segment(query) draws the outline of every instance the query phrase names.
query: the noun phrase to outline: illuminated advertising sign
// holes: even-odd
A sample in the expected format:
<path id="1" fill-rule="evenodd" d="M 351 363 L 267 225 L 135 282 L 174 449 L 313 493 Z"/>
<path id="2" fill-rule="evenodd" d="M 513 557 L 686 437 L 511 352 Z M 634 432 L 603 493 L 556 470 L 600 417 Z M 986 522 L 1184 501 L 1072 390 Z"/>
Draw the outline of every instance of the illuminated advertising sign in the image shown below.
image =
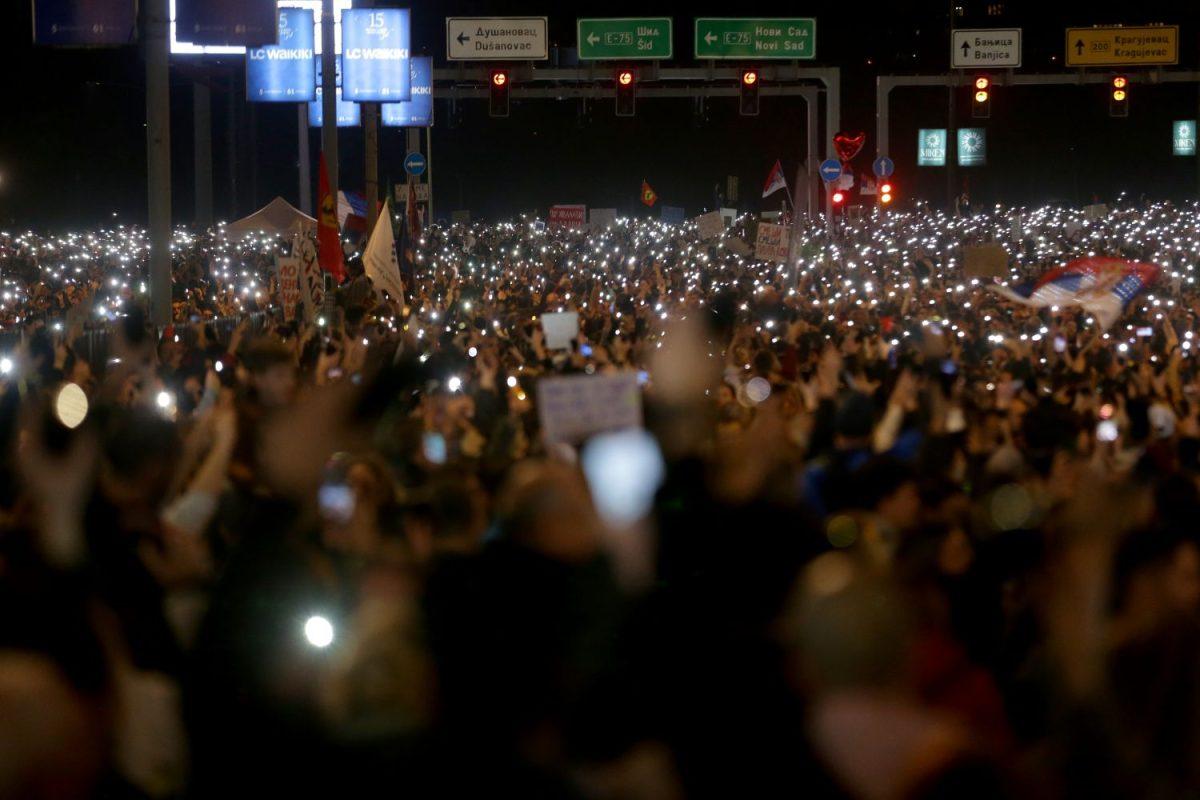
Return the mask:
<path id="1" fill-rule="evenodd" d="M 170 34 L 170 53 L 180 55 L 244 55 L 247 47 L 236 45 L 208 45 L 194 42 L 186 31 L 177 24 L 176 0 L 169 0 Z M 322 51 L 320 27 L 322 12 L 322 0 L 278 0 L 278 8 L 303 8 L 312 11 L 314 15 L 314 52 L 319 55 Z M 352 6 L 352 0 L 334 0 L 335 21 L 334 28 L 335 52 L 341 53 L 341 14 Z M 91 0 L 78 0 L 89 5 Z"/>
<path id="2" fill-rule="evenodd" d="M 406 9 L 351 9 L 342 14 L 343 32 L 343 89 L 346 99 L 355 102 L 383 102 L 406 101 L 411 99 L 410 55 L 410 12 Z"/>
<path id="3" fill-rule="evenodd" d="M 947 129 L 920 129 L 918 133 L 918 166 L 945 166 L 946 162 L 947 138 Z"/>
<path id="4" fill-rule="evenodd" d="M 275 0 L 175 0 L 176 10 L 175 20 L 178 32 L 194 44 L 201 45 L 257 47 L 275 43 L 277 27 L 277 8 Z"/>
<path id="5" fill-rule="evenodd" d="M 358 127 L 361 123 L 361 112 L 359 104 L 343 100 L 342 90 L 338 89 L 336 107 L 337 127 Z M 323 108 L 321 87 L 317 86 L 315 92 L 316 99 L 308 104 L 309 127 L 321 127 L 323 123 Z"/>
<path id="6" fill-rule="evenodd" d="M 383 125 L 388 126 L 413 127 L 429 127 L 433 125 L 432 59 L 428 57 L 414 57 L 410 59 L 411 100 L 397 103 L 381 103 Z"/>
<path id="7" fill-rule="evenodd" d="M 283 8 L 279 11 L 278 45 L 247 49 L 246 61 L 247 99 L 253 102 L 301 102 L 315 100 L 314 59 L 314 35 L 313 12 L 307 9 Z"/>
<path id="8" fill-rule="evenodd" d="M 986 130 L 982 128 L 964 128 L 957 131 L 958 142 L 957 153 L 959 166 L 982 166 L 986 165 L 987 150 L 986 145 Z"/>
<path id="9" fill-rule="evenodd" d="M 111 46 L 132 44 L 135 40 L 137 27 L 135 0 L 33 0 L 34 42 L 40 45 L 63 46 Z"/>

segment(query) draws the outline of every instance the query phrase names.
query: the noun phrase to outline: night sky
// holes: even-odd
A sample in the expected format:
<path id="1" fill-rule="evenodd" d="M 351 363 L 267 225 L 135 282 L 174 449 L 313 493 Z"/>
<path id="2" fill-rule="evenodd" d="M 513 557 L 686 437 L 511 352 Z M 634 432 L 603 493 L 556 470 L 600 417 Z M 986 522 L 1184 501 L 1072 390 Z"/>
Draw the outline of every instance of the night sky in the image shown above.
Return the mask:
<path id="1" fill-rule="evenodd" d="M 791 181 L 804 148 L 804 107 L 801 98 L 763 98 L 758 118 L 738 117 L 735 98 L 711 99 L 707 121 L 696 121 L 691 100 L 639 100 L 635 119 L 615 119 L 612 101 L 597 102 L 581 126 L 577 101 L 514 101 L 510 119 L 489 119 L 485 102 L 467 103 L 461 126 L 450 128 L 446 103 L 436 103 L 432 169 L 438 217 L 462 208 L 485 220 L 572 202 L 634 211 L 642 178 L 651 183 L 663 202 L 696 213 L 713 203 L 713 186 L 733 174 L 741 179 L 741 208 L 756 209 L 762 180 L 778 157 Z M 9 0 L 13 8 L 0 32 L 5 108 L 0 117 L 0 222 L 46 230 L 86 226 L 105 221 L 145 222 L 144 67 L 139 49 L 51 50 L 32 46 L 29 0 Z M 1109 199 L 1120 191 L 1179 199 L 1196 197 L 1197 159 L 1171 157 L 1169 136 L 1171 120 L 1197 117 L 1197 85 L 1147 86 L 1132 72 L 1130 118 L 1109 118 L 1106 86 L 995 89 L 988 129 L 989 166 L 958 171 L 977 202 L 1037 203 L 1054 200 L 1081 203 Z M 698 1 L 683 8 L 642 2 L 568 3 L 450 0 L 438 3 L 413 2 L 414 47 L 444 65 L 444 17 L 454 15 L 549 15 L 552 46 L 574 47 L 576 16 L 674 16 L 676 59 L 665 66 L 691 63 L 693 19 L 698 16 L 816 16 L 818 65 L 843 68 L 843 128 L 869 134 L 859 168 L 868 169 L 874 149 L 874 86 L 877 73 L 944 73 L 949 62 L 947 2 L 876 3 L 758 3 L 747 6 Z M 173 215 L 178 224 L 193 218 L 191 82 L 202 79 L 213 87 L 214 199 L 218 219 L 244 215 L 277 194 L 298 203 L 296 111 L 292 105 L 245 104 L 243 61 L 175 56 L 172 61 Z M 955 27 L 1023 27 L 1025 71 L 1061 71 L 1063 27 L 1079 25 L 1168 23 L 1181 25 L 1181 69 L 1197 69 L 1198 4 L 1156 0 L 1134 3 L 960 1 Z M 946 127 L 947 91 L 936 89 L 901 89 L 892 94 L 891 149 L 901 204 L 918 196 L 940 204 L 947 194 L 944 169 L 915 167 L 916 128 Z M 342 187 L 362 189 L 362 129 L 341 129 Z M 381 162 L 384 179 L 403 176 L 404 131 L 383 130 Z M 971 125 L 966 89 L 961 89 L 957 126 Z M 236 144 L 231 156 L 228 133 L 231 106 Z M 320 137 L 310 132 L 314 159 Z"/>

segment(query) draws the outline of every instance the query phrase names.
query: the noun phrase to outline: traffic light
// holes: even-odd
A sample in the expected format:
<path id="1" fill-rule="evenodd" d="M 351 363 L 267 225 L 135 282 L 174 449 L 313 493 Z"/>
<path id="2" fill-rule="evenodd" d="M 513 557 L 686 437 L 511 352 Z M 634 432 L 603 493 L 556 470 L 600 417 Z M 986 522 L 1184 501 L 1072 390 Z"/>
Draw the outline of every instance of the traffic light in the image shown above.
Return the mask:
<path id="1" fill-rule="evenodd" d="M 839 189 L 834 191 L 831 196 L 831 204 L 833 212 L 839 211 L 842 207 L 846 199 L 846 195 L 844 191 Z"/>
<path id="2" fill-rule="evenodd" d="M 490 90 L 490 97 L 489 112 L 491 117 L 508 117 L 510 112 L 510 102 L 509 91 L 511 80 L 510 73 L 503 69 L 496 69 L 491 71 L 489 84 Z"/>
<path id="3" fill-rule="evenodd" d="M 894 198 L 894 189 L 893 185 L 890 181 L 884 180 L 878 187 L 878 201 L 881 206 L 887 206 L 891 204 Z"/>
<path id="4" fill-rule="evenodd" d="M 978 118 L 985 119 L 990 117 L 990 90 L 991 82 L 988 76 L 980 75 L 974 79 L 974 90 L 972 108 L 972 118 Z"/>
<path id="5" fill-rule="evenodd" d="M 633 117 L 635 113 L 636 99 L 635 95 L 636 89 L 636 74 L 631 68 L 621 68 L 616 71 L 615 80 L 616 98 L 615 102 L 616 108 L 616 117 Z"/>
<path id="6" fill-rule="evenodd" d="M 1118 75 L 1113 77 L 1111 81 L 1110 104 L 1110 116 L 1123 118 L 1128 117 L 1129 113 L 1128 79 L 1124 76 Z"/>
<path id="7" fill-rule="evenodd" d="M 740 98 L 739 113 L 743 116 L 757 116 L 759 112 L 759 72 L 755 69 L 745 69 L 741 71 L 740 90 Z"/>

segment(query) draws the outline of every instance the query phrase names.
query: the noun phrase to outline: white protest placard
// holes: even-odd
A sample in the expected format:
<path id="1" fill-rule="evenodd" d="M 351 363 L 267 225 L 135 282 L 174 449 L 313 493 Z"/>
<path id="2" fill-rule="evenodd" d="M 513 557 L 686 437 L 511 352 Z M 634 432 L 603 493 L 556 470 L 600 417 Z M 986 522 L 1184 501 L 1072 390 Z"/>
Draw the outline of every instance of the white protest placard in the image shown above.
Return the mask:
<path id="1" fill-rule="evenodd" d="M 578 337 L 579 325 L 578 312 L 552 312 L 541 315 L 541 321 L 545 340 L 545 344 L 548 349 L 570 349 L 572 340 Z"/>
<path id="2" fill-rule="evenodd" d="M 719 211 L 710 211 L 695 218 L 699 237 L 702 241 L 714 238 L 724 232 L 725 224 L 723 219 Z"/>
<path id="3" fill-rule="evenodd" d="M 766 261 L 786 262 L 788 257 L 790 238 L 790 232 L 786 226 L 760 222 L 758 226 L 755 247 L 755 258 Z"/>
<path id="4" fill-rule="evenodd" d="M 313 238 L 303 234 L 297 234 L 293 241 L 292 256 L 298 258 L 300 262 L 299 276 L 301 285 L 300 298 L 304 305 L 307 318 L 312 321 L 323 308 L 325 298 L 324 279 L 318 261 L 318 255 Z"/>
<path id="5" fill-rule="evenodd" d="M 734 208 L 721 207 L 720 214 L 726 225 L 728 227 L 732 226 L 735 222 L 738 215 L 737 210 Z"/>
<path id="6" fill-rule="evenodd" d="M 275 264 L 285 321 L 290 322 L 294 320 L 297 306 L 300 301 L 301 291 L 300 275 L 301 271 L 301 259 L 297 257 L 286 257 L 276 255 Z"/>
<path id="7" fill-rule="evenodd" d="M 542 378 L 537 385 L 537 401 L 540 425 L 547 443 L 576 443 L 596 433 L 642 427 L 642 402 L 637 373 L 628 371 L 604 375 L 577 375 Z"/>
<path id="8" fill-rule="evenodd" d="M 1108 209 L 1107 204 L 1099 203 L 1097 204 L 1091 204 L 1083 207 L 1085 219 L 1092 221 L 1102 219 L 1108 214 Z"/>
<path id="9" fill-rule="evenodd" d="M 592 208 L 589 212 L 589 226 L 592 231 L 604 230 L 615 225 L 617 218 L 617 212 L 615 208 Z"/>

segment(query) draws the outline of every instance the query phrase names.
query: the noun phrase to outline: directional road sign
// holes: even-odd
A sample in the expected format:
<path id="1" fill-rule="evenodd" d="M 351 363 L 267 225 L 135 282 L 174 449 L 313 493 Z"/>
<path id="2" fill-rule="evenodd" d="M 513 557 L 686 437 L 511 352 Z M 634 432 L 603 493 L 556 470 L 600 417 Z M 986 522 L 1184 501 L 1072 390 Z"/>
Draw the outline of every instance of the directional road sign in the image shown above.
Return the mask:
<path id="1" fill-rule="evenodd" d="M 831 183 L 839 179 L 842 173 L 842 167 L 840 162 L 835 159 L 826 159 L 819 165 L 819 172 L 823 180 L 827 183 Z"/>
<path id="2" fill-rule="evenodd" d="M 578 59 L 583 60 L 671 59 L 673 55 L 673 27 L 671 18 L 606 18 L 602 19 L 577 19 L 577 37 Z"/>
<path id="3" fill-rule="evenodd" d="M 700 59 L 740 59 L 749 60 L 770 59 L 811 60 L 815 58 L 815 44 L 816 22 L 814 18 L 697 18 L 695 22 L 695 58 Z"/>
<path id="4" fill-rule="evenodd" d="M 407 154 L 403 163 L 404 168 L 407 174 L 414 176 L 420 176 L 425 172 L 427 165 L 427 161 L 425 156 L 419 152 L 414 151 Z"/>
<path id="5" fill-rule="evenodd" d="M 447 60 L 520 61 L 548 59 L 547 17 L 450 17 L 446 19 L 447 45 Z"/>
<path id="6" fill-rule="evenodd" d="M 1116 27 L 1070 28 L 1066 30 L 1066 66 L 1103 66 L 1172 65 L 1178 63 L 1179 26 L 1149 26 L 1145 27 Z"/>
<path id="7" fill-rule="evenodd" d="M 894 162 L 889 158 L 885 156 L 876 159 L 873 163 L 873 171 L 876 176 L 882 178 L 890 177 L 894 173 L 895 167 Z"/>
<path id="8" fill-rule="evenodd" d="M 983 67 L 1021 67 L 1021 29 L 957 29 L 952 32 L 951 50 L 952 54 L 952 67 L 962 69 L 971 69 Z"/>

